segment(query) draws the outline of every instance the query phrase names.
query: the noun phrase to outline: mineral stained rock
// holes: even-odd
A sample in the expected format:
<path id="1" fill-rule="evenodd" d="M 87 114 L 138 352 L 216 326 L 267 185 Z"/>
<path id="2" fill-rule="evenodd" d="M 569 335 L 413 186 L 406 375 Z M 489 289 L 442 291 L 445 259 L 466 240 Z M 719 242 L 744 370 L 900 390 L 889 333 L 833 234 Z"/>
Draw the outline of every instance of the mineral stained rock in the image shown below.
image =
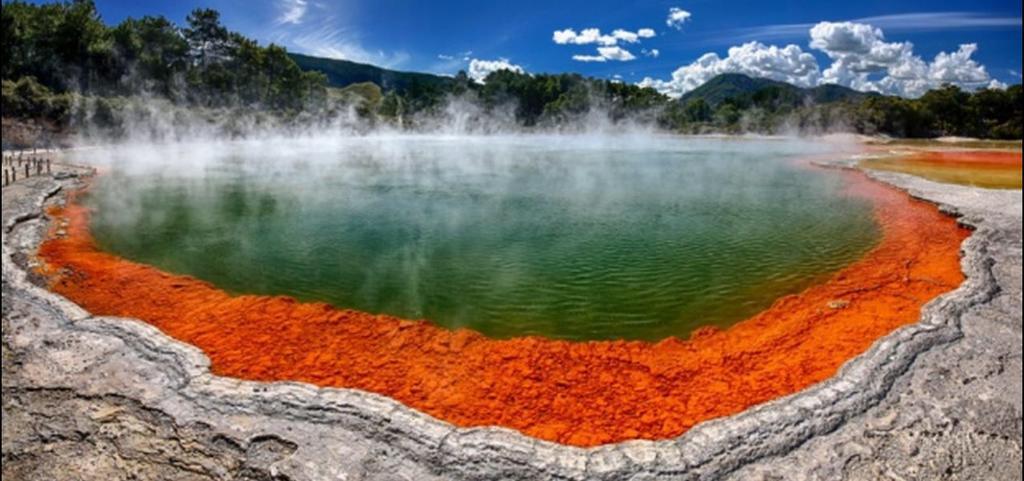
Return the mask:
<path id="1" fill-rule="evenodd" d="M 462 427 L 505 426 L 537 438 L 584 447 L 636 439 L 673 439 L 700 422 L 740 412 L 751 406 L 792 393 L 832 376 L 843 363 L 866 350 L 875 340 L 919 318 L 921 306 L 964 280 L 959 265 L 959 246 L 969 233 L 931 205 L 866 178 L 862 173 L 836 171 L 849 179 L 849 194 L 871 198 L 882 231 L 881 242 L 863 258 L 820 285 L 777 301 L 771 308 L 722 332 L 708 331 L 687 340 L 667 339 L 657 343 L 616 341 L 568 342 L 535 337 L 495 340 L 467 330 L 452 331 L 432 325 L 271 296 L 232 296 L 200 280 L 170 274 L 99 251 L 89 233 L 88 209 L 74 203 L 52 213 L 56 235 L 41 246 L 40 255 L 55 272 L 52 288 L 95 314 L 135 318 L 149 322 L 172 337 L 200 348 L 210 359 L 214 374 L 257 381 L 300 381 L 320 386 L 355 388 L 388 396 L 420 411 Z M 849 309 L 833 309 L 838 297 Z"/>
<path id="2" fill-rule="evenodd" d="M 940 206 L 976 231 L 962 244 L 964 283 L 924 306 L 919 320 L 886 335 L 828 379 L 799 392 L 720 419 L 698 424 L 678 438 L 659 441 L 633 441 L 583 449 L 537 440 L 504 428 L 461 428 L 423 414 L 389 398 L 353 389 L 317 388 L 304 383 L 244 381 L 212 375 L 208 358 L 195 348 L 176 341 L 149 325 L 128 319 L 96 316 L 39 286 L 32 255 L 50 227 L 44 213 L 48 205 L 63 202 L 62 193 L 77 188 L 76 179 L 31 178 L 3 190 L 3 475 L 22 479 L 530 479 L 1021 479 L 1021 192 L 993 191 L 938 184 L 904 175 L 887 173 L 874 176 Z"/>

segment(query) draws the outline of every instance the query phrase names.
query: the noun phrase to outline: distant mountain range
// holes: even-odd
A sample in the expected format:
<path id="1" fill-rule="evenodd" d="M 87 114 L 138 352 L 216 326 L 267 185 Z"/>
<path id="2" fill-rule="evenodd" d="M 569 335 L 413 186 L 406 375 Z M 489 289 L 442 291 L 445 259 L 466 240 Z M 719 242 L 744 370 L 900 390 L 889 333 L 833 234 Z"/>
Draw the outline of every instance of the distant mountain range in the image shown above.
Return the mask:
<path id="1" fill-rule="evenodd" d="M 799 87 L 788 83 L 762 78 L 755 78 L 742 74 L 728 73 L 719 75 L 679 98 L 682 103 L 702 99 L 713 108 L 728 99 L 749 103 L 757 96 L 769 96 L 792 104 L 811 103 L 827 103 L 850 100 L 855 101 L 880 94 L 862 92 L 838 85 L 831 84 L 808 88 Z M 373 82 L 385 92 L 394 91 L 403 92 L 414 86 L 446 87 L 451 84 L 452 78 L 428 73 L 396 71 L 362 63 L 290 53 L 293 60 L 304 70 L 313 70 L 325 73 L 330 87 L 342 88 L 356 83 Z"/>
<path id="2" fill-rule="evenodd" d="M 403 92 L 417 85 L 431 87 L 446 87 L 452 82 L 452 78 L 426 73 L 395 71 L 372 65 L 343 60 L 316 57 L 293 53 L 288 54 L 302 70 L 323 72 L 327 76 L 328 86 L 342 88 L 353 84 L 365 82 L 372 82 L 380 87 L 382 91 L 387 92 L 394 91 Z"/>
<path id="3" fill-rule="evenodd" d="M 860 92 L 840 85 L 828 84 L 810 88 L 803 88 L 788 83 L 762 78 L 755 78 L 742 74 L 728 73 L 716 76 L 695 89 L 683 95 L 679 100 L 685 103 L 702 99 L 713 108 L 728 99 L 739 100 L 737 99 L 750 100 L 760 92 L 762 96 L 769 92 L 778 97 L 783 97 L 792 101 L 820 104 L 841 101 L 856 101 L 881 94 Z"/>

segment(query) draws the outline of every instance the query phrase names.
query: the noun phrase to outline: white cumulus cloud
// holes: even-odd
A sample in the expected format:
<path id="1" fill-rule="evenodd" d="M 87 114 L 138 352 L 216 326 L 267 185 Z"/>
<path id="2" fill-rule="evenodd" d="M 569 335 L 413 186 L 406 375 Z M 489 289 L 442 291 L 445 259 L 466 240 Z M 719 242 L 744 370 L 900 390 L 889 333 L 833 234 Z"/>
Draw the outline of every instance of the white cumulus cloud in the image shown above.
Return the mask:
<path id="1" fill-rule="evenodd" d="M 993 78 L 987 86 L 988 89 L 999 90 L 1005 90 L 1010 86 L 1003 82 Z"/>
<path id="2" fill-rule="evenodd" d="M 823 51 L 833 62 L 823 73 L 820 83 L 833 83 L 864 91 L 874 91 L 908 97 L 917 97 L 929 90 L 947 83 L 956 85 L 969 90 L 974 90 L 992 85 L 992 79 L 983 65 L 978 64 L 971 56 L 977 51 L 977 44 L 962 44 L 956 52 L 939 52 L 930 64 L 914 53 L 912 42 L 887 42 L 881 29 L 864 23 L 848 22 L 820 22 L 810 29 L 811 47 Z"/>
<path id="3" fill-rule="evenodd" d="M 849 22 L 821 22 L 810 28 L 811 47 L 836 55 L 853 54 L 868 54 L 874 46 L 882 42 L 883 34 L 881 30 L 868 25 Z"/>
<path id="4" fill-rule="evenodd" d="M 482 82 L 490 73 L 502 70 L 507 70 L 519 73 L 525 73 L 525 71 L 521 66 L 511 63 L 508 59 L 502 58 L 495 60 L 485 60 L 473 58 L 469 63 L 469 69 L 467 73 L 469 77 L 478 82 Z"/>
<path id="5" fill-rule="evenodd" d="M 617 45 L 620 41 L 626 43 L 636 43 L 642 38 L 650 38 L 655 36 L 654 30 L 649 28 L 642 28 L 636 31 L 631 31 L 623 29 L 616 29 L 610 34 L 602 34 L 601 30 L 597 28 L 587 28 L 583 29 L 578 32 L 571 28 L 554 31 L 552 37 L 554 43 L 562 45 L 587 45 L 594 44 L 604 46 L 612 46 Z"/>
<path id="6" fill-rule="evenodd" d="M 585 62 L 628 61 L 637 59 L 633 53 L 623 48 L 618 44 L 637 44 L 643 39 L 653 38 L 657 34 L 652 28 L 641 28 L 635 31 L 623 29 L 615 29 L 609 34 L 603 34 L 599 28 L 585 28 L 578 32 L 570 27 L 565 29 L 553 31 L 552 38 L 554 43 L 562 45 L 597 45 L 597 54 L 576 54 L 571 57 L 574 61 Z M 648 55 L 648 51 L 644 49 L 644 54 Z"/>
<path id="7" fill-rule="evenodd" d="M 618 46 L 603 46 L 597 48 L 598 55 L 573 55 L 573 60 L 581 62 L 596 62 L 619 61 L 629 61 L 637 58 L 631 52 Z"/>
<path id="8" fill-rule="evenodd" d="M 581 62 L 606 62 L 607 60 L 606 58 L 600 55 L 588 55 L 579 54 L 571 56 L 573 60 Z"/>
<path id="9" fill-rule="evenodd" d="M 639 35 L 637 32 L 633 32 L 622 29 L 617 29 L 613 31 L 612 35 L 615 39 L 629 43 L 635 43 L 639 41 Z"/>
<path id="10" fill-rule="evenodd" d="M 950 53 L 942 52 L 936 55 L 929 68 L 929 77 L 932 81 L 942 83 L 952 83 L 977 88 L 989 84 L 991 78 L 984 67 L 971 58 L 978 48 L 976 43 L 960 45 L 958 51 Z"/>
<path id="11" fill-rule="evenodd" d="M 999 88 L 1005 84 L 990 76 L 985 67 L 972 58 L 978 47 L 974 44 L 962 44 L 955 52 L 939 52 L 930 63 L 914 53 L 912 42 L 887 42 L 882 30 L 869 24 L 853 22 L 820 22 L 809 29 L 810 47 L 824 53 L 831 63 L 822 71 L 814 57 L 794 44 L 781 47 L 767 45 L 754 41 L 730 48 L 724 58 L 715 53 L 707 53 L 691 63 L 676 69 L 669 80 L 646 78 L 639 85 L 655 88 L 668 95 L 677 97 L 697 87 L 716 75 L 724 73 L 737 73 L 783 81 L 804 87 L 826 84 L 838 84 L 862 91 L 873 91 L 907 97 L 917 97 L 932 89 L 948 83 L 969 90 L 984 88 Z"/>
<path id="12" fill-rule="evenodd" d="M 627 61 L 634 60 L 636 57 L 630 52 L 618 46 L 610 46 L 606 47 L 598 47 L 599 55 L 609 60 L 622 61 Z"/>
<path id="13" fill-rule="evenodd" d="M 666 25 L 677 30 L 682 29 L 683 24 L 690 20 L 692 16 L 690 12 L 677 7 L 671 7 L 666 20 Z"/>
<path id="14" fill-rule="evenodd" d="M 725 73 L 741 73 L 754 77 L 768 78 L 806 87 L 815 85 L 820 75 L 818 65 L 812 54 L 803 51 L 799 46 L 789 45 L 782 47 L 764 45 L 758 42 L 749 42 L 740 46 L 729 48 L 727 56 L 723 58 L 714 52 L 705 54 L 692 63 L 681 67 L 674 71 L 669 81 L 654 79 L 649 77 L 640 82 L 641 86 L 652 87 L 669 96 L 677 97 L 701 85 L 715 76 Z"/>
<path id="15" fill-rule="evenodd" d="M 586 28 L 577 33 L 573 28 L 567 28 L 566 29 L 553 32 L 553 40 L 556 44 L 560 44 L 564 45 L 568 44 L 583 45 L 593 44 L 608 45 L 614 45 L 619 40 L 610 35 L 602 35 L 599 28 Z"/>

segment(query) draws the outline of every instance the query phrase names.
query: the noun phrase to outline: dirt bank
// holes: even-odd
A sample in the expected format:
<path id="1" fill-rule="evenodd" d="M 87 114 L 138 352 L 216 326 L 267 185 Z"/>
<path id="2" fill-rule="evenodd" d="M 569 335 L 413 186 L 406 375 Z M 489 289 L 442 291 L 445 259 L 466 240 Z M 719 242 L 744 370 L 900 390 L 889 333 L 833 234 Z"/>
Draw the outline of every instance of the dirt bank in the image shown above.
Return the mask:
<path id="1" fill-rule="evenodd" d="M 753 405 L 797 391 L 832 376 L 839 366 L 897 327 L 917 321 L 922 304 L 961 283 L 958 249 L 968 232 L 931 205 L 854 173 L 847 173 L 853 194 L 871 197 L 883 234 L 879 246 L 825 283 L 778 301 L 769 309 L 723 332 L 705 330 L 689 340 L 670 339 L 660 342 L 568 342 L 531 338 L 492 340 L 467 330 L 449 331 L 429 324 L 299 302 L 283 297 L 231 296 L 202 281 L 169 274 L 98 251 L 88 231 L 88 210 L 74 203 L 50 214 L 61 219 L 39 253 L 50 267 L 52 288 L 96 314 L 132 317 L 147 321 L 173 337 L 201 348 L 211 359 L 214 373 L 259 381 L 296 380 L 323 386 L 352 387 L 386 395 L 417 409 L 460 426 L 496 425 L 510 427 L 535 437 L 578 446 L 589 446 L 631 439 L 664 439 L 678 436 L 701 421 L 737 413 Z"/>

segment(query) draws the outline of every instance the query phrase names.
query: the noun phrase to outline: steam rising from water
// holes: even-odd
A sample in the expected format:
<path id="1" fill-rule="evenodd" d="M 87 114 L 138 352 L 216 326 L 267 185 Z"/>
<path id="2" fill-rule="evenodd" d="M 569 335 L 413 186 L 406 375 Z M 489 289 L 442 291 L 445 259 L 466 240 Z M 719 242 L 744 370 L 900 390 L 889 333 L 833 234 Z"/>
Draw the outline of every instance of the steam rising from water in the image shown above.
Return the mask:
<path id="1" fill-rule="evenodd" d="M 390 136 L 411 133 L 448 136 L 537 134 L 644 134 L 658 132 L 656 119 L 663 106 L 637 111 L 621 112 L 612 107 L 608 101 L 591 93 L 588 107 L 584 111 L 540 118 L 537 125 L 524 126 L 516 114 L 518 103 L 512 100 L 486 106 L 473 92 L 460 95 L 449 95 L 435 107 L 392 117 L 383 117 L 365 100 L 355 97 L 344 100 L 334 100 L 296 112 L 266 111 L 244 106 L 207 108 L 198 106 L 186 107 L 158 97 L 143 95 L 105 99 L 82 97 L 72 106 L 71 129 L 74 145 L 89 145 L 115 143 L 128 144 L 211 141 L 218 142 L 224 139 L 309 138 L 330 138 L 340 136 Z M 359 114 L 364 107 L 371 113 Z"/>
<path id="2" fill-rule="evenodd" d="M 612 135 L 411 135 L 379 132 L 372 135 L 279 137 L 256 140 L 124 145 L 113 149 L 78 151 L 79 158 L 107 169 L 93 192 L 94 228 L 101 246 L 126 257 L 209 280 L 235 293 L 290 294 L 303 299 L 412 318 L 426 317 L 450 327 L 469 326 L 495 336 L 538 334 L 568 338 L 655 338 L 685 334 L 701 324 L 728 325 L 853 260 L 870 247 L 876 234 L 868 204 L 842 195 L 839 176 L 795 166 L 792 159 L 832 148 L 821 144 L 793 141 L 697 139 L 639 133 Z"/>
<path id="3" fill-rule="evenodd" d="M 567 134 L 578 137 L 617 135 L 641 136 L 665 133 L 658 121 L 673 106 L 667 103 L 644 108 L 627 109 L 594 92 L 588 92 L 587 101 L 580 111 L 541 115 L 536 125 L 524 126 L 516 114 L 519 104 L 511 99 L 491 105 L 471 91 L 460 95 L 450 94 L 433 107 L 394 117 L 382 117 L 370 101 L 354 95 L 341 100 L 336 99 L 295 112 L 266 111 L 254 106 L 235 106 L 210 108 L 178 105 L 168 100 L 144 94 L 110 99 L 82 97 L 72 106 L 71 127 L 73 145 L 120 144 L 220 142 L 224 139 L 310 138 L 323 139 L 356 136 L 384 137 L 410 134 L 452 136 L 496 135 L 501 136 L 526 134 L 543 135 Z M 744 110 L 738 123 L 728 128 L 738 128 L 741 132 L 793 136 L 809 136 L 852 131 L 842 110 L 780 116 L 753 108 Z M 706 125 L 698 128 L 717 128 Z"/>

